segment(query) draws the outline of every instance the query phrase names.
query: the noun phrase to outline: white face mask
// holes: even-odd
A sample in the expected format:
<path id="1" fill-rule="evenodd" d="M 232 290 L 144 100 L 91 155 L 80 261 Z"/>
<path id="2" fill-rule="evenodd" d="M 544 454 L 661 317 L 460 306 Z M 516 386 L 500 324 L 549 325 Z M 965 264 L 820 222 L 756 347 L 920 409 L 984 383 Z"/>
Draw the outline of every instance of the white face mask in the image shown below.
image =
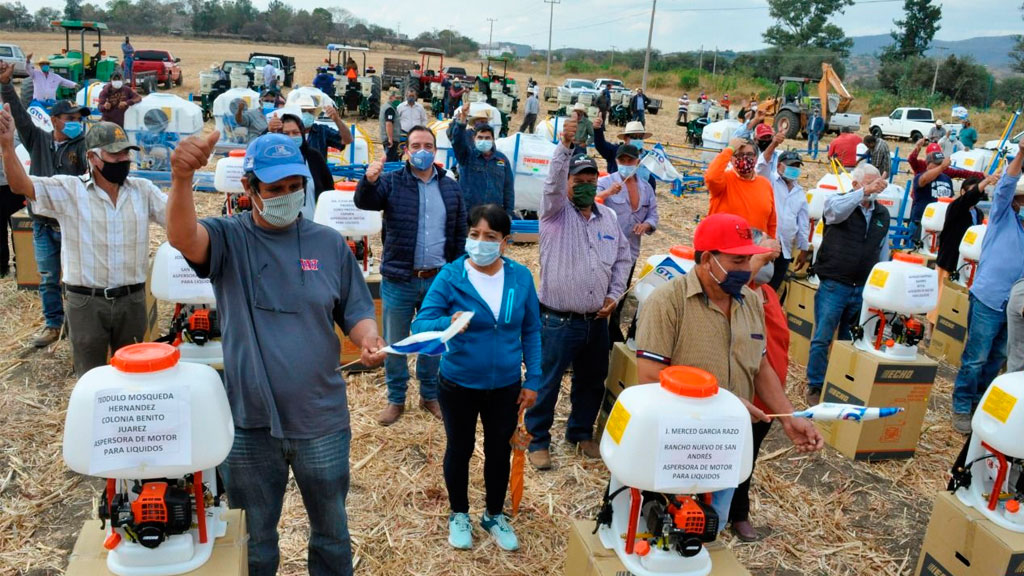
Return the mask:
<path id="1" fill-rule="evenodd" d="M 115 80 L 111 81 L 111 84 L 114 89 L 121 89 L 123 86 L 123 81 L 118 80 Z"/>

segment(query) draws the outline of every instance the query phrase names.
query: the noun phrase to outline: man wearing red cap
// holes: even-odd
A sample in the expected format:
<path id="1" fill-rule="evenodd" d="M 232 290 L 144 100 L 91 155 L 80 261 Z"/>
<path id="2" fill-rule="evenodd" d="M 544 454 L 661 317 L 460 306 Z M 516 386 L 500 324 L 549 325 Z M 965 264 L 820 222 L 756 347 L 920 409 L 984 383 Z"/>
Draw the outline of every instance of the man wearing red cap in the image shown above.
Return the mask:
<path id="1" fill-rule="evenodd" d="M 934 143 L 928 145 L 926 158 L 927 166 L 926 170 L 914 176 L 913 203 L 910 216 L 912 229 L 912 238 L 916 241 L 920 240 L 921 221 L 927 205 L 934 202 L 939 198 L 949 198 L 953 196 L 953 188 L 952 179 L 943 172 L 950 166 L 950 159 L 945 156 L 938 144 Z"/>
<path id="2" fill-rule="evenodd" d="M 751 259 L 753 255 L 768 253 L 770 249 L 753 244 L 751 228 L 743 218 L 730 214 L 713 214 L 702 220 L 694 235 L 695 258 L 697 265 L 692 272 L 662 285 L 653 292 L 641 310 L 637 334 L 638 382 L 657 382 L 660 371 L 666 366 L 679 365 L 698 367 L 714 375 L 721 387 L 737 395 L 747 406 L 753 421 L 769 421 L 765 413 L 751 403 L 755 392 L 771 413 L 791 413 L 793 408 L 766 356 L 764 307 L 760 296 L 748 287 L 751 277 Z M 800 452 L 812 452 L 822 448 L 823 440 L 816 427 L 807 420 L 782 418 L 783 429 Z M 723 521 L 727 518 L 734 489 L 713 493 L 713 505 Z"/>

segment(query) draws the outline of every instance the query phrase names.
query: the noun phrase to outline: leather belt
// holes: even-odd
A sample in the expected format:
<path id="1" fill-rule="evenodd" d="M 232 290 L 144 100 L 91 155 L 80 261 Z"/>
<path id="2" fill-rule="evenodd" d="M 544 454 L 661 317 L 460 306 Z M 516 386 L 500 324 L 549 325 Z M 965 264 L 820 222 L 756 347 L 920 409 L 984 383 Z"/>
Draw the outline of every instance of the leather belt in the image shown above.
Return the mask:
<path id="1" fill-rule="evenodd" d="M 439 272 L 441 268 L 433 268 L 435 269 L 413 270 L 412 272 L 412 276 L 421 279 L 427 279 L 435 277 Z"/>
<path id="2" fill-rule="evenodd" d="M 93 288 L 70 285 L 65 285 L 65 290 L 72 293 L 94 297 L 101 296 L 109 300 L 120 298 L 145 289 L 145 282 L 137 284 L 112 288 Z"/>
<path id="3" fill-rule="evenodd" d="M 543 314 L 549 314 L 571 320 L 576 320 L 591 321 L 598 318 L 597 313 L 587 313 L 583 314 L 574 312 L 566 312 L 553 309 L 541 304 L 540 307 L 540 312 Z"/>

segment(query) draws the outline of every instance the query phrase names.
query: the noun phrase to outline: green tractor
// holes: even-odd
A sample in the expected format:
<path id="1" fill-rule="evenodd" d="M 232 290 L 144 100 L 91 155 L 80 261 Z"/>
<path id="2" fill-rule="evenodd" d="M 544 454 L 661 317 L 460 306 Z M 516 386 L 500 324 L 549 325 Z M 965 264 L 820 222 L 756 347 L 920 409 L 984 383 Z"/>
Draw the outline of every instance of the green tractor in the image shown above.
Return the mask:
<path id="1" fill-rule="evenodd" d="M 55 20 L 50 23 L 52 27 L 62 28 L 65 32 L 65 46 L 61 53 L 49 56 L 51 70 L 65 78 L 85 87 L 90 80 L 109 81 L 111 75 L 119 66 L 118 59 L 106 55 L 101 45 L 103 31 L 109 30 L 107 25 L 101 22 L 73 20 Z M 74 99 L 76 95 L 75 90 L 62 87 L 57 92 L 57 99 Z M 95 32 L 97 41 L 91 45 L 96 51 L 92 53 L 86 50 L 86 32 Z M 78 41 L 76 47 L 71 47 L 71 31 L 76 32 Z"/>

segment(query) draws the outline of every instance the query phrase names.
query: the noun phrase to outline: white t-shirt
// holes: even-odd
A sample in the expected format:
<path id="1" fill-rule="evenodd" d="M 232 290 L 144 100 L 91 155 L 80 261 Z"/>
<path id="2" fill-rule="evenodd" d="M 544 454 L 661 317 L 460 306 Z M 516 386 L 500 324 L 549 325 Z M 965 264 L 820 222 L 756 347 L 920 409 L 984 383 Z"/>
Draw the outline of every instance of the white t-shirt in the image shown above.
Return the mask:
<path id="1" fill-rule="evenodd" d="M 488 305 L 492 312 L 496 321 L 499 316 L 501 305 L 504 280 L 504 268 L 502 267 L 497 273 L 492 276 L 486 274 L 479 271 L 471 265 L 468 258 L 465 263 L 465 267 L 469 281 L 483 299 Z"/>

